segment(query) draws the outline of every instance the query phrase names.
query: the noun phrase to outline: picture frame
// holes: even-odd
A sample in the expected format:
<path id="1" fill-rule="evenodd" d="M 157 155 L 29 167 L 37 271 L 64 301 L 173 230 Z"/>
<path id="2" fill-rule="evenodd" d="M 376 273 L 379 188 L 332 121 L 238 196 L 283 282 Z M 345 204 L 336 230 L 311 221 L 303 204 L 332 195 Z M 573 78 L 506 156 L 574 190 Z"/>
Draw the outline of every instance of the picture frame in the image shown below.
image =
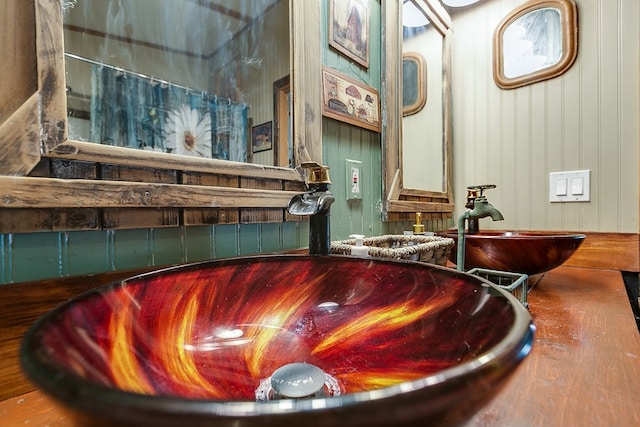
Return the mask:
<path id="1" fill-rule="evenodd" d="M 252 127 L 251 137 L 252 145 L 252 152 L 255 153 L 264 151 L 271 150 L 273 146 L 273 121 L 269 121 Z"/>
<path id="2" fill-rule="evenodd" d="M 377 90 L 340 73 L 328 67 L 322 67 L 322 83 L 323 89 L 322 104 L 322 112 L 323 116 L 331 118 L 377 132 L 381 132 L 380 109 L 380 98 Z"/>
<path id="3" fill-rule="evenodd" d="M 365 68 L 369 68 L 370 22 L 370 17 L 369 8 L 364 0 L 329 0 L 329 45 L 336 50 Z"/>

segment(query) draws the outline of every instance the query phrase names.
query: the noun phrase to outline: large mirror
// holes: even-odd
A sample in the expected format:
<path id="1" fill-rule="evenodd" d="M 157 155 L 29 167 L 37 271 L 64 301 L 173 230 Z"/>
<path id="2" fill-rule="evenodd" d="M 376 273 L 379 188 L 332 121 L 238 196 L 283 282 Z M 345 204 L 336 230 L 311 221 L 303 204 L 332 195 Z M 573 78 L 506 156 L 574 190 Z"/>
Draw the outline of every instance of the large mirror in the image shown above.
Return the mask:
<path id="1" fill-rule="evenodd" d="M 403 100 L 413 94 L 425 101 L 421 108 L 410 111 L 403 110 L 402 127 L 402 147 L 403 157 L 402 180 L 404 188 L 441 192 L 446 191 L 445 170 L 445 149 L 443 119 L 443 54 L 444 48 L 443 39 L 445 35 L 430 20 L 426 10 L 421 8 L 419 2 L 408 0 L 403 3 L 402 14 L 402 34 L 403 64 L 410 58 L 420 58 L 417 62 L 426 64 L 422 67 L 416 67 L 417 81 L 424 80 L 424 85 L 413 85 L 411 69 L 403 67 Z"/>
<path id="2" fill-rule="evenodd" d="M 244 222 L 284 221 L 283 211 L 292 195 L 304 188 L 303 177 L 292 167 L 306 160 L 322 161 L 322 134 L 320 76 L 321 2 L 278 0 L 5 0 L 0 29 L 4 57 L 22 60 L 1 62 L 0 73 L 11 84 L 0 91 L 9 101 L 0 110 L 0 186 L 4 189 L 2 205 L 11 221 L 1 222 L 4 230 L 25 232 L 45 230 L 145 227 Z M 119 127 L 102 120 L 107 115 L 117 116 Z M 115 100 L 135 105 L 128 111 Z M 116 83 L 127 89 L 112 93 Z M 93 131 L 99 136 L 90 143 Z"/>
<path id="3" fill-rule="evenodd" d="M 385 172 L 386 211 L 390 219 L 394 219 L 394 213 L 428 213 L 427 218 L 447 218 L 453 213 L 451 177 L 451 131 L 450 52 L 451 20 L 438 1 L 426 0 L 406 0 L 400 3 L 385 5 L 385 32 L 386 95 L 389 121 L 386 129 Z M 399 102 L 391 101 L 398 95 Z"/>
<path id="4" fill-rule="evenodd" d="M 504 89 L 510 89 L 552 78 L 562 74 L 571 67 L 577 55 L 577 12 L 575 3 L 571 0 L 531 0 L 515 9 L 504 18 L 496 29 L 494 36 L 494 79 L 497 85 Z"/>

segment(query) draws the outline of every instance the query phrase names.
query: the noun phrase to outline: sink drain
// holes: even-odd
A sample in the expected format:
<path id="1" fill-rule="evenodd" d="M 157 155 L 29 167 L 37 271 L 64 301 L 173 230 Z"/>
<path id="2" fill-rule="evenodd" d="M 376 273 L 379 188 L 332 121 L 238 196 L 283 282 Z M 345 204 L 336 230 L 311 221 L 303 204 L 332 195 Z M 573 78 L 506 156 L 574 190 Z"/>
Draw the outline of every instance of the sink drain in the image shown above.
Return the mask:
<path id="1" fill-rule="evenodd" d="M 318 367 L 314 365 L 306 363 L 292 363 L 283 366 L 274 371 L 271 377 L 261 380 L 259 385 L 255 392 L 256 401 L 264 401 L 282 399 L 304 399 L 317 398 L 329 396 L 337 396 L 341 394 L 340 388 L 337 380 Z"/>

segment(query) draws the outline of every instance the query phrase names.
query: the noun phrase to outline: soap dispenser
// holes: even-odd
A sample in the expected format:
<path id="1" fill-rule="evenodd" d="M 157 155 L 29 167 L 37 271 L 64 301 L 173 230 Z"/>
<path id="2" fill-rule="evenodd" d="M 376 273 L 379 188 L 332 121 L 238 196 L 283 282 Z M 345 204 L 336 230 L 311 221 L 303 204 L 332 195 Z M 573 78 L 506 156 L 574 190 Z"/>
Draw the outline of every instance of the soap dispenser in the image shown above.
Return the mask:
<path id="1" fill-rule="evenodd" d="M 355 239 L 355 246 L 351 246 L 351 255 L 355 256 L 364 257 L 369 257 L 369 247 L 363 244 L 364 235 L 353 234 L 348 237 Z"/>
<path id="2" fill-rule="evenodd" d="M 416 235 L 424 235 L 425 233 L 425 228 L 421 221 L 422 221 L 422 213 L 416 213 L 415 216 L 415 223 L 413 226 L 413 234 Z"/>

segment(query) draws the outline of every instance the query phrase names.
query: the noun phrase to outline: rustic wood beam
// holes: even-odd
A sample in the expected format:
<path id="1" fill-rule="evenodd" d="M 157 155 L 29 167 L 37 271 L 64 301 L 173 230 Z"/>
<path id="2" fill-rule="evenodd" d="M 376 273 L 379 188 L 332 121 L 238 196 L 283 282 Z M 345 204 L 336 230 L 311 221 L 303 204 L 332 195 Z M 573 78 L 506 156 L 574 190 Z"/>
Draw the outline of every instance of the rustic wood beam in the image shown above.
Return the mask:
<path id="1" fill-rule="evenodd" d="M 430 198 L 443 200 L 444 203 L 448 197 L 441 192 L 431 191 L 414 189 L 408 188 L 404 188 L 400 190 L 400 197 L 411 197 Z"/>
<path id="2" fill-rule="evenodd" d="M 50 178 L 10 177 L 0 176 L 0 208 L 130 208 L 135 207 L 214 208 L 285 208 L 288 202 L 299 191 L 288 191 L 177 184 L 154 184 L 124 181 L 99 181 L 75 179 L 71 180 Z"/>
<path id="3" fill-rule="evenodd" d="M 208 159 L 141 150 L 86 142 L 68 140 L 56 147 L 48 153 L 48 157 L 72 160 L 87 161 L 141 167 L 154 167 L 160 169 L 171 169 L 212 173 L 223 175 L 238 175 L 249 177 L 272 179 L 278 179 L 303 182 L 302 175 L 293 169 L 264 165 L 235 162 L 226 160 Z"/>
<path id="4" fill-rule="evenodd" d="M 387 211 L 390 212 L 423 212 L 421 213 L 430 212 L 435 213 L 440 212 L 453 213 L 454 209 L 454 204 L 450 203 L 428 202 L 401 200 L 387 201 Z"/>

